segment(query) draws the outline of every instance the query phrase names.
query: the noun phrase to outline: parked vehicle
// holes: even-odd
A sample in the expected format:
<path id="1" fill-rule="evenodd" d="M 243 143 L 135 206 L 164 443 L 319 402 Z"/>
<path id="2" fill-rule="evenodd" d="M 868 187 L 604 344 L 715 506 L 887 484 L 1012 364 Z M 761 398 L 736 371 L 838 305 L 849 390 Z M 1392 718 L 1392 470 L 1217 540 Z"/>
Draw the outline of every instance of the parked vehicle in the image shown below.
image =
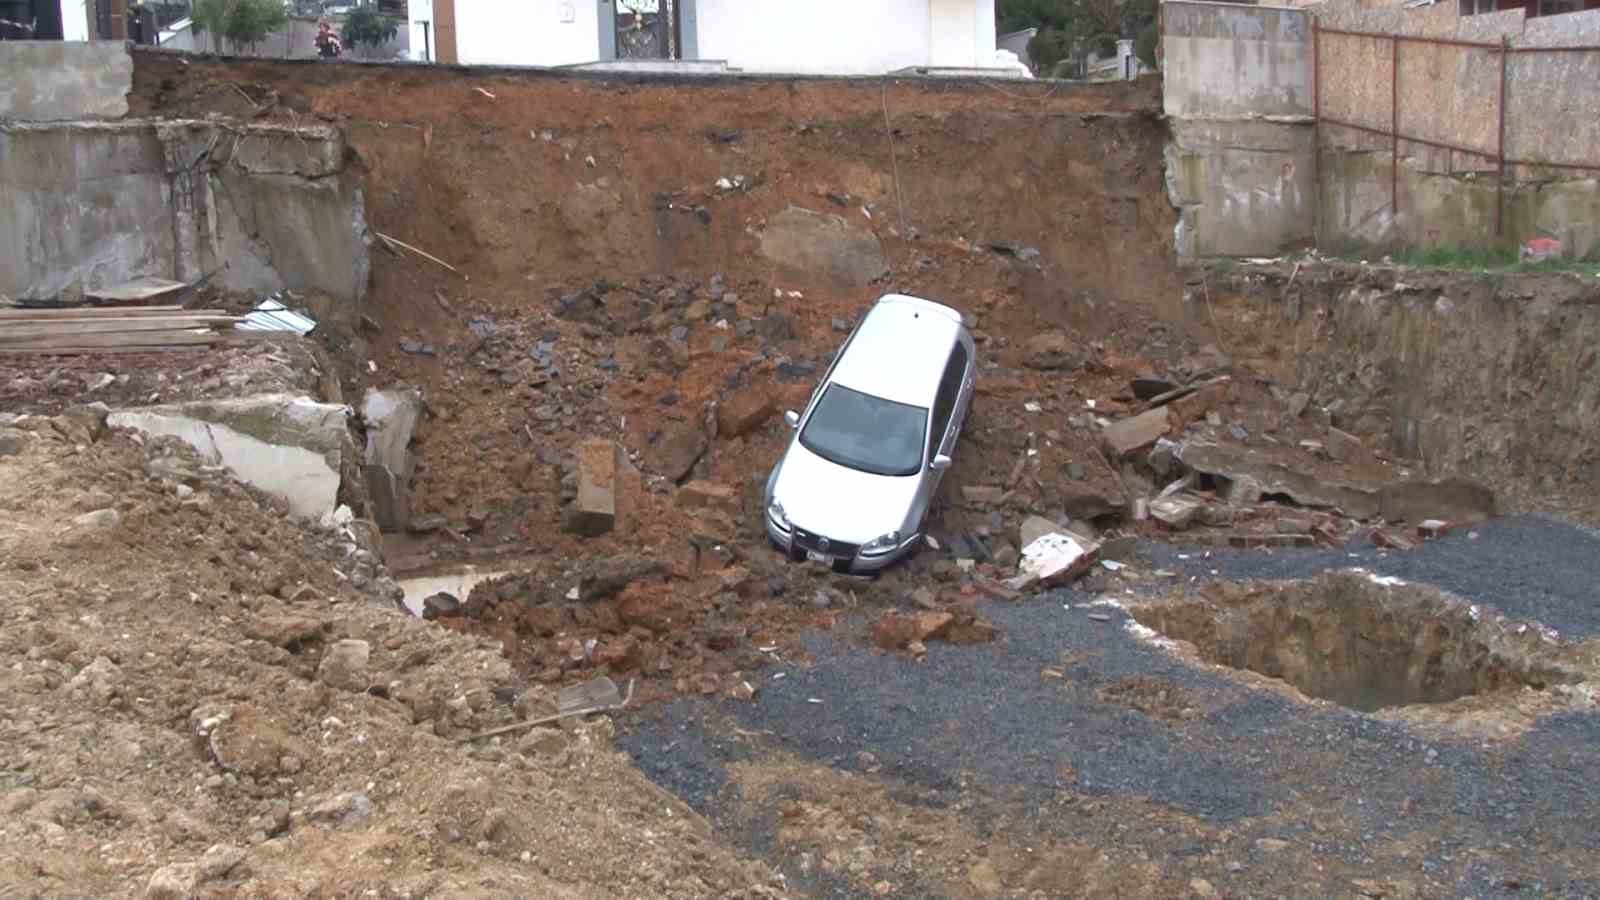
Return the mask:
<path id="1" fill-rule="evenodd" d="M 932 301 L 904 295 L 884 295 L 848 336 L 803 411 L 784 413 L 795 434 L 767 481 L 764 518 L 768 537 L 793 559 L 825 563 L 840 571 L 876 572 L 911 551 L 921 538 L 930 505 L 954 451 L 972 396 L 976 369 L 975 344 L 958 311 Z"/>

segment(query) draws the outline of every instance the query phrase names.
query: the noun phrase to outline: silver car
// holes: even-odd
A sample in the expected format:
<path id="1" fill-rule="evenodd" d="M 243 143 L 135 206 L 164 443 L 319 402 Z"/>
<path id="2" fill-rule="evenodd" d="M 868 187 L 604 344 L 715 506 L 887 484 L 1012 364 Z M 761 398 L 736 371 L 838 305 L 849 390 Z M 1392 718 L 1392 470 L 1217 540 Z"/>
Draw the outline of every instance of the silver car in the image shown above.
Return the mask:
<path id="1" fill-rule="evenodd" d="M 796 433 L 766 483 L 764 520 L 769 538 L 793 559 L 810 559 L 841 571 L 876 572 L 910 551 L 919 540 L 933 498 L 951 457 L 972 397 L 976 367 L 974 342 L 958 311 L 922 298 L 887 294 L 876 303 L 848 337 L 802 412 L 787 411 L 785 418 Z"/>

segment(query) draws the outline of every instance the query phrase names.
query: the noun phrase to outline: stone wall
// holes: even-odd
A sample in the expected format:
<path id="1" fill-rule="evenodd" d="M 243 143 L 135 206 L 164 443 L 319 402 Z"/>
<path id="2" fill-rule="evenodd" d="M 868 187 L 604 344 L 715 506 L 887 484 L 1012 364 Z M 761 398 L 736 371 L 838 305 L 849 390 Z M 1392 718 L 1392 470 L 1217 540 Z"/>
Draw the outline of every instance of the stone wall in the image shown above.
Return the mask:
<path id="1" fill-rule="evenodd" d="M 232 289 L 266 293 L 282 288 L 319 289 L 341 299 L 358 299 L 365 293 L 368 271 L 367 235 L 360 184 L 343 171 L 344 143 L 339 131 L 325 127 L 296 129 L 278 125 L 231 125 L 189 120 L 126 120 L 114 122 L 17 123 L 0 126 L 0 181 L 8 200 L 0 206 L 0 295 L 39 299 L 108 285 L 146 275 L 189 281 L 214 272 L 217 283 Z"/>

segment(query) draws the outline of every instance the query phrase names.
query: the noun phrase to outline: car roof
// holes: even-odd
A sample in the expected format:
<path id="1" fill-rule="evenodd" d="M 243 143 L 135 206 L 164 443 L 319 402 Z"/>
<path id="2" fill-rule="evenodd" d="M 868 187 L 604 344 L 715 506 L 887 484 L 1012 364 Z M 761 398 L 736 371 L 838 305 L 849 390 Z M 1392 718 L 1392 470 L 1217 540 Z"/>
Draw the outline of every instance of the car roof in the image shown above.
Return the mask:
<path id="1" fill-rule="evenodd" d="M 946 306 L 918 298 L 901 295 L 886 295 L 875 304 L 860 324 L 833 373 L 831 380 L 852 389 L 896 402 L 928 407 L 932 405 L 952 347 L 962 330 L 960 313 Z"/>

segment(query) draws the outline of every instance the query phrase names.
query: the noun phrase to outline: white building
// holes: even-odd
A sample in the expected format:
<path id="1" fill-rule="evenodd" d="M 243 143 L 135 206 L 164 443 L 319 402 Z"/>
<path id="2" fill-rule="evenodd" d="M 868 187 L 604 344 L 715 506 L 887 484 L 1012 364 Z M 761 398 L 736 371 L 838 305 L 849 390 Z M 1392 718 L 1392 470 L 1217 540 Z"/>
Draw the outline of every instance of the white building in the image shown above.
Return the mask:
<path id="1" fill-rule="evenodd" d="M 413 59 L 479 65 L 556 66 L 591 63 L 650 67 L 649 60 L 672 61 L 674 66 L 696 61 L 740 71 L 815 74 L 879 74 L 909 68 L 996 70 L 1006 64 L 997 58 L 993 0 L 409 0 Z"/>

